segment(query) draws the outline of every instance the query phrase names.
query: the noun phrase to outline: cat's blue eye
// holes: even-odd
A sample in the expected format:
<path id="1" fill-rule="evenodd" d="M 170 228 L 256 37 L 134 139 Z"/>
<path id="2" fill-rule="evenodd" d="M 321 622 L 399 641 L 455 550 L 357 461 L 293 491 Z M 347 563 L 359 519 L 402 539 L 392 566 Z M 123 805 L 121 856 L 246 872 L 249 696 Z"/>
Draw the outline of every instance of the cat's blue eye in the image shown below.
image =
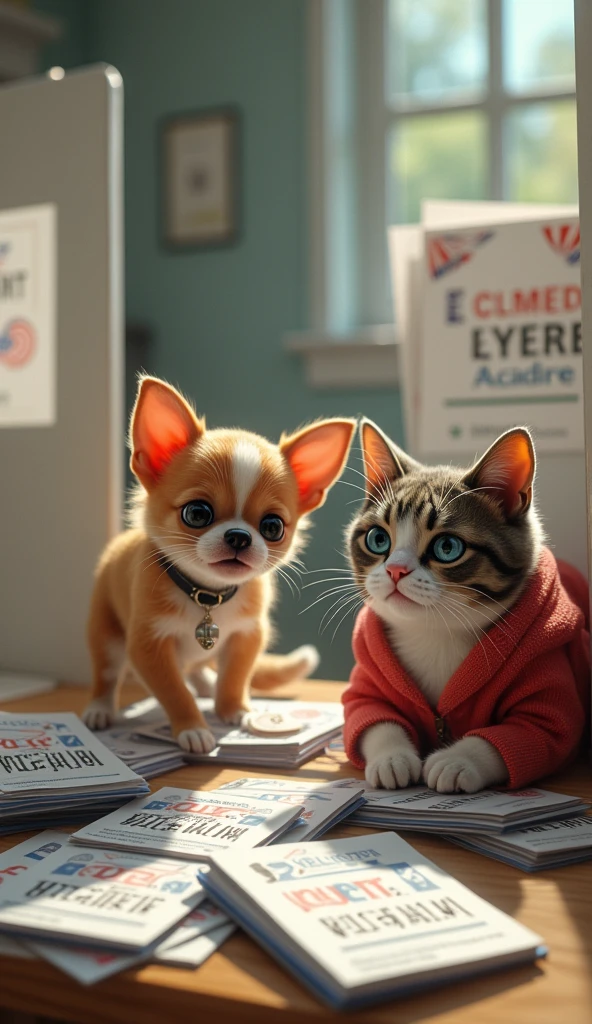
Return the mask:
<path id="1" fill-rule="evenodd" d="M 465 543 L 459 538 L 454 535 L 443 534 L 437 537 L 434 541 L 432 547 L 433 556 L 437 560 L 443 563 L 451 563 L 459 559 L 464 553 L 466 549 Z"/>
<path id="2" fill-rule="evenodd" d="M 376 526 L 369 529 L 365 537 L 365 543 L 368 550 L 372 553 L 378 555 L 386 555 L 390 552 L 391 542 L 390 537 L 386 530 Z"/>
<path id="3" fill-rule="evenodd" d="M 211 506 L 205 501 L 191 501 L 184 506 L 181 510 L 181 517 L 184 523 L 188 526 L 195 529 L 201 529 L 210 525 L 214 519 L 214 512 Z"/>

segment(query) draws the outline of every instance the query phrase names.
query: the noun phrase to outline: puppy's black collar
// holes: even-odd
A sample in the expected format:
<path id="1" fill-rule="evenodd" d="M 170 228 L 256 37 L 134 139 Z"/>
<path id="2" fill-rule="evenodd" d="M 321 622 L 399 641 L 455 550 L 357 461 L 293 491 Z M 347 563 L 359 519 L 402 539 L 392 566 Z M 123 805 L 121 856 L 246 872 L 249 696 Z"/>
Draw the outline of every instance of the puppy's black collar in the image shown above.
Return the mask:
<path id="1" fill-rule="evenodd" d="M 231 599 L 238 592 L 238 586 L 235 585 L 217 592 L 201 586 L 186 576 L 168 559 L 164 555 L 159 558 L 159 563 L 166 571 L 170 579 L 192 600 L 201 607 L 211 607 L 221 605 Z"/>

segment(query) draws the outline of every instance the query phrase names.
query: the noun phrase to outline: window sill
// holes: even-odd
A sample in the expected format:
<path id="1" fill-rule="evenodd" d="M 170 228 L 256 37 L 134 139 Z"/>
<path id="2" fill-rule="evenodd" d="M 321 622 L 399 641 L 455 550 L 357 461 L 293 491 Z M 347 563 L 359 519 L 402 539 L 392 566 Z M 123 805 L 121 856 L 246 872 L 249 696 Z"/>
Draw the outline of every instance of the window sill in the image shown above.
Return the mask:
<path id="1" fill-rule="evenodd" d="M 398 354 L 398 339 L 393 325 L 381 325 L 376 327 L 361 328 L 348 334 L 325 334 L 313 331 L 295 332 L 285 336 L 283 344 L 286 351 L 302 357 L 305 363 L 306 379 L 310 387 L 318 389 L 393 389 L 399 385 Z"/>

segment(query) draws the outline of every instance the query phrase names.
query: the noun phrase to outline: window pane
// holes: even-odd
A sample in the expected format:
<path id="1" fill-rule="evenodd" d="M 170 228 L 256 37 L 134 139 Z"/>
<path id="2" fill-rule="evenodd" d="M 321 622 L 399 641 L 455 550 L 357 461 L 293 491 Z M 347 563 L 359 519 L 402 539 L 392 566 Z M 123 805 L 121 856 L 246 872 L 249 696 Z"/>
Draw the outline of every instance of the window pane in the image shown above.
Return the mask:
<path id="1" fill-rule="evenodd" d="M 486 7 L 485 0 L 388 0 L 387 90 L 390 98 L 403 97 L 431 103 L 441 101 L 445 103 L 464 94 L 477 92 L 485 89 L 488 66 L 487 58 Z"/>
<path id="2" fill-rule="evenodd" d="M 578 202 L 576 122 L 575 101 L 567 101 L 521 105 L 508 114 L 505 127 L 506 171 L 506 186 L 507 198 L 516 201 L 551 202 Z"/>
<path id="3" fill-rule="evenodd" d="M 540 89 L 556 89 L 575 88 L 574 23 L 573 0 L 504 0 L 503 10 L 504 40 L 504 76 L 506 88 L 512 92 L 529 91 Z"/>
<path id="4" fill-rule="evenodd" d="M 393 130 L 388 144 L 389 202 L 391 222 L 414 222 L 419 219 L 421 199 L 473 199 L 486 198 L 488 194 L 488 150 L 485 119 L 477 110 L 465 112 L 410 117 L 399 120 Z"/>

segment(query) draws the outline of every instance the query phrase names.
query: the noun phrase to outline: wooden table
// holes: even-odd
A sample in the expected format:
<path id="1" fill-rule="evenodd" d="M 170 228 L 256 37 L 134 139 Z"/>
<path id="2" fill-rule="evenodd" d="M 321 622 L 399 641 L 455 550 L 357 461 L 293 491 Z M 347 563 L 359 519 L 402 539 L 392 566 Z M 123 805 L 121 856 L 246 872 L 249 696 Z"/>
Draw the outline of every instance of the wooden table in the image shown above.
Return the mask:
<path id="1" fill-rule="evenodd" d="M 165 1024 L 169 1021 L 213 1020 L 217 1024 L 314 1024 L 345 1019 L 353 1024 L 410 1024 L 421 1020 L 449 1024 L 590 1024 L 592 1017 L 592 863 L 530 875 L 416 832 L 408 838 L 417 848 L 480 895 L 545 937 L 551 950 L 548 958 L 537 966 L 517 968 L 353 1014 L 338 1014 L 327 1010 L 242 933 L 234 936 L 202 966 L 194 971 L 151 965 L 128 971 L 87 990 L 44 962 L 0 958 L 0 1006 L 9 1010 L 0 1020 L 10 1020 L 10 1010 L 88 1024 Z M 208 790 L 242 775 L 270 775 L 256 770 L 242 771 L 209 766 L 189 766 L 153 780 L 152 789 L 167 785 Z M 86 701 L 86 691 L 66 686 L 51 694 L 5 705 L 8 710 L 80 711 Z M 549 788 L 592 798 L 592 771 L 583 764 L 548 783 Z M 361 774 L 325 755 L 298 770 L 301 779 L 326 779 Z M 312 682 L 282 689 L 282 694 L 317 700 L 338 700 L 341 684 Z M 334 837 L 364 833 L 365 829 L 340 826 L 328 834 Z M 23 833 L 0 840 L 0 849 L 8 848 L 33 833 Z M 129 700 L 139 695 L 130 688 L 125 697 Z"/>

